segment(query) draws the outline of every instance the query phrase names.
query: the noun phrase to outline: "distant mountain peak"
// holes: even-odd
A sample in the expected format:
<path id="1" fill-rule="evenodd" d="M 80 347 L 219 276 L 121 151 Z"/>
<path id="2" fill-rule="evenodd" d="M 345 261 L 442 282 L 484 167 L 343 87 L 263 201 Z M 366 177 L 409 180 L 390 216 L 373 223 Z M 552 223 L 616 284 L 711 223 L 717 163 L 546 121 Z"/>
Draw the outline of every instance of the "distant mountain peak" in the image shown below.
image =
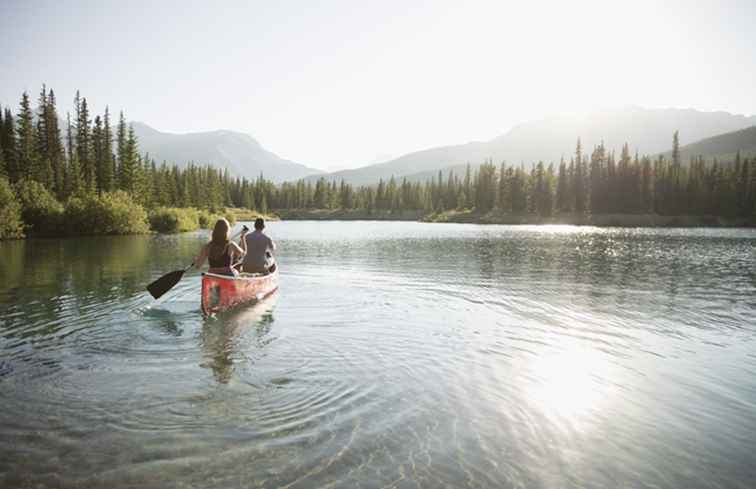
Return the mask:
<path id="1" fill-rule="evenodd" d="M 251 135 L 241 132 L 225 129 L 201 132 L 181 133 L 162 132 L 142 122 L 136 121 L 131 123 L 139 142 L 140 151 L 149 153 L 152 158 L 159 162 L 165 161 L 182 166 L 190 162 L 201 164 L 210 164 L 221 169 L 227 169 L 235 176 L 255 178 L 262 173 L 267 179 L 278 182 L 300 179 L 310 175 L 322 173 L 321 171 L 280 157 L 276 154 L 267 150 Z"/>

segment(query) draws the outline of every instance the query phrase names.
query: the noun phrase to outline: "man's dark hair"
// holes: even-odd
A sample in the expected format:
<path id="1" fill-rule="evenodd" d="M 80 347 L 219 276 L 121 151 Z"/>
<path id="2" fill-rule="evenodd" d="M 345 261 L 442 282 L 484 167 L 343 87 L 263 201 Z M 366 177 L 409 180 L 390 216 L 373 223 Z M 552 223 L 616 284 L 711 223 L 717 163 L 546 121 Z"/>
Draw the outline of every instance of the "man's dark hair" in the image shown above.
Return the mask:
<path id="1" fill-rule="evenodd" d="M 260 230 L 264 229 L 265 226 L 264 219 L 259 217 L 255 219 L 254 226 L 255 229 Z"/>

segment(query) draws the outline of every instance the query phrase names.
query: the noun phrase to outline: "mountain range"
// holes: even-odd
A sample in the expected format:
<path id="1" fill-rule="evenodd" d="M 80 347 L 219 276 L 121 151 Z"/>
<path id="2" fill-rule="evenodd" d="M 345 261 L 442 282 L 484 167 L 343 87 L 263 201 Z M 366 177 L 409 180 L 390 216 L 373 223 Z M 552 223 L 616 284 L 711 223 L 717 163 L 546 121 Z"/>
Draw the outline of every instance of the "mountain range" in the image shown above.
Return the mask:
<path id="1" fill-rule="evenodd" d="M 183 166 L 190 162 L 198 164 L 211 164 L 216 167 L 226 169 L 233 175 L 255 179 L 261 174 L 267 179 L 277 183 L 285 181 L 297 180 L 309 175 L 322 173 L 321 171 L 280 157 L 274 153 L 262 147 L 259 142 L 249 135 L 244 133 L 226 130 L 180 134 L 161 132 L 141 122 L 131 122 L 138 140 L 141 152 L 146 152 L 158 162 L 165 161 Z"/>
<path id="2" fill-rule="evenodd" d="M 671 149 L 673 132 L 679 131 L 681 144 L 693 143 L 704 139 L 756 125 L 756 116 L 749 117 L 722 112 L 704 112 L 691 109 L 644 109 L 636 107 L 626 107 L 620 109 L 606 110 L 579 117 L 558 116 L 518 125 L 506 133 L 491 140 L 432 148 L 407 154 L 392 160 L 359 168 L 310 177 L 307 179 L 316 179 L 322 176 L 330 180 L 342 180 L 354 184 L 368 184 L 394 176 L 398 178 L 406 177 L 410 180 L 424 180 L 439 170 L 460 169 L 467 163 L 477 165 L 491 158 L 496 164 L 505 161 L 511 164 L 531 164 L 540 161 L 557 163 L 563 156 L 566 160 L 574 155 L 577 139 L 581 138 L 584 153 L 590 153 L 591 149 L 603 141 L 607 148 L 619 150 L 624 143 L 628 143 L 632 151 L 650 155 L 662 153 Z M 727 144 L 745 144 L 750 134 L 751 147 L 756 146 L 752 133 L 747 132 L 740 136 L 718 140 L 723 146 L 715 151 L 722 154 L 735 152 L 739 147 L 726 148 Z M 690 144 L 690 151 L 695 152 L 700 148 Z"/>
<path id="3" fill-rule="evenodd" d="M 691 155 L 723 160 L 732 159 L 739 149 L 743 157 L 756 154 L 756 116 L 735 115 L 725 112 L 705 112 L 692 109 L 645 109 L 634 106 L 595 112 L 581 116 L 557 116 L 521 124 L 494 139 L 432 148 L 406 154 L 394 159 L 357 168 L 328 173 L 285 159 L 266 149 L 249 134 L 227 130 L 181 134 L 164 133 L 139 122 L 132 123 L 142 152 L 148 152 L 157 162 L 166 161 L 182 165 L 191 162 L 226 168 L 234 175 L 255 178 L 260 175 L 277 183 L 302 179 L 313 181 L 321 177 L 334 181 L 343 180 L 356 185 L 371 184 L 392 176 L 422 182 L 442 169 L 446 173 L 453 168 L 458 174 L 469 163 L 477 165 L 487 160 L 529 165 L 540 161 L 557 163 L 563 157 L 568 160 L 574 155 L 577 138 L 581 138 L 584 155 L 603 141 L 609 150 L 619 150 L 626 141 L 633 152 L 637 150 L 642 155 L 668 154 L 671 149 L 673 132 L 679 131 L 683 162 Z"/>
<path id="4" fill-rule="evenodd" d="M 694 143 L 683 146 L 680 149 L 681 160 L 686 163 L 690 157 L 696 157 L 701 156 L 708 160 L 716 158 L 720 161 L 733 161 L 738 151 L 740 152 L 742 158 L 750 158 L 756 156 L 756 126 L 752 126 L 747 128 L 703 139 Z M 671 151 L 664 153 L 669 156 Z"/>

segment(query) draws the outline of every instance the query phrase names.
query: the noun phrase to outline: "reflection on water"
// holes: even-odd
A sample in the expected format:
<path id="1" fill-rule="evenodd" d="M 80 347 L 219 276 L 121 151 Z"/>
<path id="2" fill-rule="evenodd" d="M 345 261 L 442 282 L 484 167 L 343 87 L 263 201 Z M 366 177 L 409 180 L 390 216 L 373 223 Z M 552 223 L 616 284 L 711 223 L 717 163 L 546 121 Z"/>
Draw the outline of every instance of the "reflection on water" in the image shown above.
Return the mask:
<path id="1" fill-rule="evenodd" d="M 205 318 L 201 334 L 201 344 L 203 355 L 206 361 L 200 365 L 211 368 L 217 381 L 226 384 L 231 378 L 234 371 L 234 364 L 240 362 L 247 364 L 254 364 L 254 359 L 248 355 L 248 346 L 242 339 L 246 333 L 254 332 L 254 351 L 261 351 L 270 339 L 268 337 L 273 321 L 273 310 L 279 293 L 275 292 L 257 304 L 226 312 L 219 317 Z"/>
<path id="2" fill-rule="evenodd" d="M 756 232 L 749 230 L 697 229 L 604 229 L 568 226 L 487 226 L 370 222 L 270 223 L 270 231 L 280 245 L 281 291 L 263 302 L 206 320 L 199 312 L 200 276 L 193 271 L 160 301 L 153 301 L 143 287 L 165 272 L 185 266 L 208 236 L 206 231 L 181 235 L 0 242 L 0 487 L 223 487 L 495 487 L 727 487 L 752 487 L 756 446 L 756 351 L 753 344 L 756 307 Z"/>
<path id="3" fill-rule="evenodd" d="M 576 345 L 563 345 L 561 350 L 551 353 L 546 353 L 534 358 L 530 366 L 533 377 L 530 384 L 530 390 L 527 394 L 530 399 L 540 404 L 544 412 L 560 416 L 574 423 L 603 408 L 602 403 L 612 398 L 611 385 L 617 381 L 612 376 L 611 366 L 599 352 Z"/>

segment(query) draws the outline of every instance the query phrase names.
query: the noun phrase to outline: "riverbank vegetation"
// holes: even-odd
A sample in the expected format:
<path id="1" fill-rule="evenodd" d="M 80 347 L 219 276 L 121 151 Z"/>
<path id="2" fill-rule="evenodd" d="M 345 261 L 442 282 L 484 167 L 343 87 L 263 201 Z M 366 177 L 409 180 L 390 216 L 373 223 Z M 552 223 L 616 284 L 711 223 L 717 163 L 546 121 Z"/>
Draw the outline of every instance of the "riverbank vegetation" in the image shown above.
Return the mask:
<path id="1" fill-rule="evenodd" d="M 8 106 L 0 109 L 0 239 L 20 238 L 26 235 L 135 234 L 149 232 L 176 232 L 211 227 L 220 215 L 235 221 L 234 214 L 226 211 L 226 206 L 246 204 L 257 209 L 268 209 L 261 186 L 271 185 L 262 179 L 255 183 L 233 178 L 209 165 L 189 164 L 182 168 L 166 162 L 159 164 L 147 154 L 140 154 L 136 136 L 121 112 L 116 128 L 112 128 L 110 110 L 106 107 L 102 115 L 92 116 L 86 99 L 77 93 L 74 102 L 74 115 L 67 114 L 65 124 L 60 122 L 54 91 L 42 86 L 36 111 L 32 109 L 29 95 L 24 92 L 16 116 Z M 255 201 L 255 193 L 263 197 Z"/>
<path id="2" fill-rule="evenodd" d="M 276 185 L 261 176 L 253 181 L 233 176 L 210 165 L 157 163 L 149 154 L 141 154 L 133 129 L 127 125 L 122 111 L 114 130 L 109 109 L 92 118 L 87 100 L 76 93 L 73 118 L 68 113 L 62 130 L 54 92 L 42 86 L 36 110 L 32 110 L 29 94 L 23 93 L 17 116 L 7 106 L 0 113 L 0 239 L 28 235 L 127 234 L 150 232 L 182 232 L 211 226 L 218 216 L 245 219 L 276 213 L 287 219 L 392 219 L 467 222 L 535 223 L 544 222 L 589 223 L 671 225 L 681 221 L 690 225 L 753 225 L 756 219 L 756 158 L 741 158 L 738 152 L 732 161 L 706 161 L 700 157 L 681 162 L 677 132 L 673 135 L 671 156 L 639 156 L 625 143 L 618 155 L 601 144 L 586 154 L 579 139 L 573 156 L 557 165 L 538 162 L 528 167 L 488 161 L 474 168 L 470 163 L 460 175 L 450 169 L 424 181 L 392 178 L 362 187 L 321 178 L 316 181 L 303 180 Z"/>
<path id="3" fill-rule="evenodd" d="M 756 216 L 756 158 L 743 160 L 738 153 L 730 162 L 706 161 L 702 158 L 692 158 L 686 165 L 680 160 L 678 136 L 676 132 L 672 137 L 672 158 L 631 155 L 628 144 L 624 145 L 619 155 L 601 145 L 595 148 L 586 156 L 578 139 L 574 156 L 568 162 L 563 159 L 558 166 L 539 162 L 528 169 L 523 165 L 483 163 L 475 170 L 469 164 L 462 175 L 439 171 L 436 177 L 421 183 L 391 178 L 376 185 L 356 188 L 344 183 L 329 182 L 322 177 L 314 186 L 309 183 L 284 184 L 268 200 L 283 218 L 306 218 L 323 214 L 322 209 L 338 210 L 347 215 L 354 215 L 353 209 L 363 211 L 367 216 L 394 213 L 399 217 L 410 211 L 422 212 L 427 221 L 524 223 L 555 222 L 602 225 L 644 223 L 651 225 L 674 225 L 679 222 L 687 225 L 752 224 Z"/>

